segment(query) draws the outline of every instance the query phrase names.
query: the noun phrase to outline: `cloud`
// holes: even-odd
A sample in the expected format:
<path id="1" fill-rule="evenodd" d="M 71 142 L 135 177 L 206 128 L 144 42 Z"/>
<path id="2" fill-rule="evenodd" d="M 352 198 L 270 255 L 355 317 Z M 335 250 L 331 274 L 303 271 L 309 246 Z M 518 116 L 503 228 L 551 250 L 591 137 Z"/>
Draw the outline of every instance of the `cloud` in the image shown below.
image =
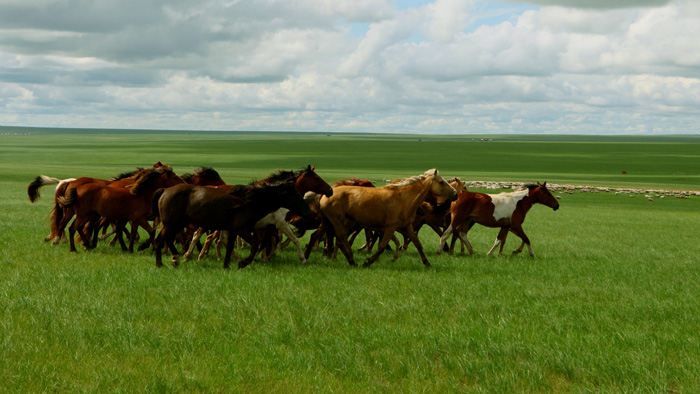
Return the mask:
<path id="1" fill-rule="evenodd" d="M 529 0 L 530 3 L 543 6 L 557 6 L 578 8 L 591 9 L 606 9 L 627 8 L 650 7 L 654 7 L 663 6 L 669 4 L 673 0 L 590 0 Z M 517 0 L 508 0 L 508 1 L 521 3 L 523 1 Z"/>
<path id="2" fill-rule="evenodd" d="M 155 0 L 144 3 L 131 0 L 114 5 L 107 2 L 11 0 L 0 3 L 0 124 L 48 126 L 277 130 L 474 133 L 493 132 L 625 133 L 630 132 L 698 132 L 700 57 L 696 44 L 700 31 L 700 5 L 692 0 L 595 2 L 533 0 L 530 5 L 476 1 L 437 0 L 399 9 L 393 1 L 241 1 L 209 0 L 200 2 Z"/>

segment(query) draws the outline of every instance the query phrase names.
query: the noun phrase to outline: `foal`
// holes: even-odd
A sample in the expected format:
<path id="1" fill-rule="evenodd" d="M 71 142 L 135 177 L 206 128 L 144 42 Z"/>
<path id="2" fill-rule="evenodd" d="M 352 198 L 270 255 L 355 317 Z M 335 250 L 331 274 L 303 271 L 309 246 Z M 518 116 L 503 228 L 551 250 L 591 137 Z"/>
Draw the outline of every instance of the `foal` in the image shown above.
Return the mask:
<path id="1" fill-rule="evenodd" d="M 441 238 L 437 253 L 441 253 L 447 239 L 452 232 L 459 235 L 460 239 L 465 243 L 470 254 L 473 254 L 473 249 L 466 236 L 471 227 L 476 223 L 489 227 L 501 227 L 494 245 L 486 255 L 491 255 L 500 244 L 499 253 L 501 255 L 504 245 L 509 230 L 522 239 L 520 247 L 513 254 L 521 253 L 526 244 L 531 257 L 536 257 L 530 245 L 530 241 L 522 229 L 522 224 L 527 213 L 534 204 L 538 203 L 548 206 L 555 211 L 559 208 L 559 204 L 555 197 L 548 190 L 545 182 L 527 185 L 527 189 L 508 193 L 488 194 L 465 191 L 460 194 L 457 200 L 451 207 L 451 224 L 443 234 Z"/>

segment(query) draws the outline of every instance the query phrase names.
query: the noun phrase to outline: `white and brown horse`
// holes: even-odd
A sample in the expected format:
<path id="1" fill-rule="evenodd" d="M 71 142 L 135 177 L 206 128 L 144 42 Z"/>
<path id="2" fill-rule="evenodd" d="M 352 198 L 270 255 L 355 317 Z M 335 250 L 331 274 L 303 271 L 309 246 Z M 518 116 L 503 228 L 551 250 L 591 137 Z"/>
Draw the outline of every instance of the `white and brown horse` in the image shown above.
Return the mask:
<path id="1" fill-rule="evenodd" d="M 465 191 L 460 194 L 458 200 L 451 205 L 451 224 L 442 235 L 438 249 L 438 255 L 443 249 L 444 245 L 450 234 L 454 233 L 459 235 L 460 239 L 465 243 L 470 254 L 473 254 L 473 249 L 466 236 L 468 232 L 475 223 L 494 228 L 501 227 L 494 244 L 487 254 L 491 255 L 500 244 L 499 254 L 501 254 L 509 231 L 521 238 L 522 242 L 519 248 L 513 254 L 521 253 L 526 244 L 531 257 L 535 256 L 530 245 L 530 241 L 522 229 L 522 224 L 527 213 L 534 204 L 539 203 L 547 206 L 556 211 L 559 207 L 559 203 L 546 187 L 546 182 L 527 185 L 525 190 L 496 194 L 488 194 Z"/>
<path id="2" fill-rule="evenodd" d="M 423 251 L 422 246 L 413 229 L 413 222 L 418 208 L 430 193 L 452 199 L 456 198 L 457 194 L 454 188 L 440 175 L 436 169 L 431 169 L 420 175 L 409 178 L 400 183 L 377 188 L 353 186 L 339 186 L 335 188 L 332 197 L 322 197 L 320 203 L 321 210 L 326 220 L 331 224 L 341 249 L 351 266 L 356 265 L 351 248 L 346 238 L 347 229 L 345 224 L 346 218 L 368 229 L 381 231 L 383 235 L 379 243 L 377 252 L 368 259 L 364 266 L 369 266 L 381 255 L 396 230 L 404 229 L 418 249 L 422 261 L 426 267 L 430 265 Z"/>

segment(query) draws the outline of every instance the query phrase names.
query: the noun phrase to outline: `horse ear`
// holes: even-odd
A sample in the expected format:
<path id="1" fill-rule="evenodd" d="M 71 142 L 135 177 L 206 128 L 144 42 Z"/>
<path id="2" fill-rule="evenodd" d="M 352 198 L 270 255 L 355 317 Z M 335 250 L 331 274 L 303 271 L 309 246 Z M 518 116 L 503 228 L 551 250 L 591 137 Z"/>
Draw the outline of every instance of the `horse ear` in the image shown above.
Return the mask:
<path id="1" fill-rule="evenodd" d="M 311 168 L 312 171 L 316 170 L 315 169 L 315 165 L 312 165 Z"/>
<path id="2" fill-rule="evenodd" d="M 547 181 L 546 183 L 546 181 L 541 185 L 546 188 Z"/>

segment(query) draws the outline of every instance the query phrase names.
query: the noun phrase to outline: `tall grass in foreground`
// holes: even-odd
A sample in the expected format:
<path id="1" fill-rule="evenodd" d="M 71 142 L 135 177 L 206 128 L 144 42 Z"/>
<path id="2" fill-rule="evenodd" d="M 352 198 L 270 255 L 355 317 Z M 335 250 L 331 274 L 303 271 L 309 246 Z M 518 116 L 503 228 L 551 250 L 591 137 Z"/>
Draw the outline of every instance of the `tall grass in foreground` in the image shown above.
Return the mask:
<path id="1" fill-rule="evenodd" d="M 47 190 L 39 204 L 28 204 L 24 189 L 30 177 L 0 181 L 0 220 L 3 238 L 0 261 L 0 392 L 381 392 L 581 392 L 692 393 L 700 391 L 700 314 L 700 247 L 697 242 L 700 199 L 655 201 L 608 194 L 563 194 L 559 211 L 535 205 L 524 225 L 538 258 L 525 255 L 485 257 L 498 231 L 477 226 L 469 233 L 476 256 L 434 255 L 438 239 L 427 227 L 420 235 L 434 269 L 425 270 L 412 247 L 393 264 L 387 254 L 369 269 L 350 268 L 342 256 L 333 261 L 313 252 L 308 266 L 301 266 L 290 248 L 268 263 L 257 260 L 247 269 L 225 271 L 213 257 L 176 268 L 155 269 L 152 252 L 127 254 L 101 243 L 96 250 L 70 254 L 66 243 L 53 247 L 41 241 L 49 230 L 44 220 L 50 205 Z M 511 233 L 504 251 L 508 253 L 520 244 Z M 8 165 L 1 171 L 22 173 L 25 169 Z"/>

